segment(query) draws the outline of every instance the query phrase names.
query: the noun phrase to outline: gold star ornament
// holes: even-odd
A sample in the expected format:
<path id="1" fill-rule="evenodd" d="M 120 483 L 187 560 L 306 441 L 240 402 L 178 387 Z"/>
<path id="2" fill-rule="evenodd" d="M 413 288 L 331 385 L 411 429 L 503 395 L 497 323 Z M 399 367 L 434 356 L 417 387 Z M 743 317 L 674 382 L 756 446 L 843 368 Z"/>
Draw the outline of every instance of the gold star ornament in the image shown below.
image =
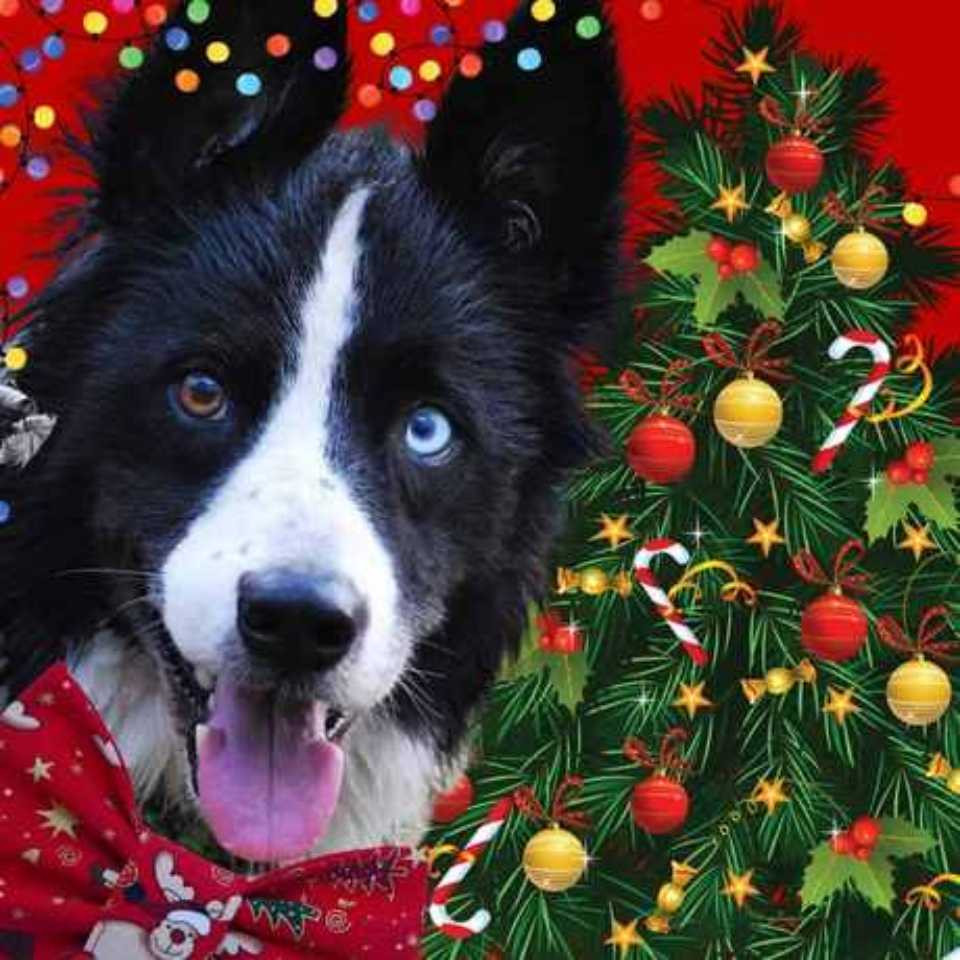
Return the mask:
<path id="1" fill-rule="evenodd" d="M 750 799 L 765 806 L 768 814 L 773 814 L 781 803 L 788 802 L 789 798 L 784 790 L 785 778 L 775 778 L 772 780 L 760 779 L 756 785 Z"/>
<path id="2" fill-rule="evenodd" d="M 54 762 L 50 761 L 44 761 L 41 757 L 36 757 L 32 766 L 26 770 L 26 773 L 32 777 L 35 785 L 43 780 L 48 781 L 52 779 L 50 771 L 54 766 Z"/>
<path id="3" fill-rule="evenodd" d="M 723 211 L 729 224 L 733 223 L 739 213 L 749 209 L 749 205 L 746 200 L 746 190 L 745 183 L 741 180 L 741 184 L 732 188 L 721 185 L 718 199 L 711 205 L 710 209 L 718 209 Z"/>
<path id="4" fill-rule="evenodd" d="M 727 874 L 727 882 L 722 891 L 722 895 L 731 896 L 739 910 L 745 906 L 748 898 L 759 894 L 759 890 L 751 883 L 754 870 L 751 869 L 739 876 L 728 869 Z"/>
<path id="5" fill-rule="evenodd" d="M 689 718 L 694 719 L 699 709 L 712 706 L 714 704 L 704 695 L 705 681 L 692 685 L 683 683 L 679 684 L 679 692 L 677 698 L 672 702 L 672 706 L 686 710 Z"/>
<path id="6" fill-rule="evenodd" d="M 919 561 L 926 550 L 936 549 L 936 544 L 929 538 L 929 525 L 914 526 L 903 520 L 903 528 L 906 535 L 904 539 L 897 544 L 899 549 L 910 550 L 913 554 L 915 561 Z"/>
<path id="7" fill-rule="evenodd" d="M 755 87 L 762 75 L 776 72 L 776 68 L 768 63 L 767 58 L 769 51 L 769 46 L 755 52 L 743 46 L 744 61 L 734 69 L 736 73 L 748 73 Z"/>
<path id="8" fill-rule="evenodd" d="M 65 834 L 76 840 L 76 828 L 79 821 L 71 812 L 55 802 L 50 809 L 37 811 L 38 815 L 46 821 L 41 825 L 43 829 L 51 829 L 53 839 L 58 838 L 61 834 Z"/>
<path id="9" fill-rule="evenodd" d="M 623 543 L 632 540 L 633 536 L 629 529 L 629 515 L 622 515 L 616 518 L 611 518 L 607 513 L 602 513 L 600 519 L 601 530 L 591 538 L 591 541 L 606 540 L 611 549 L 616 549 Z"/>
<path id="10" fill-rule="evenodd" d="M 832 686 L 828 686 L 827 699 L 823 707 L 823 712 L 832 715 L 836 722 L 842 726 L 849 715 L 860 711 L 860 707 L 854 703 L 854 693 L 852 688 L 841 691 Z"/>
<path id="11" fill-rule="evenodd" d="M 755 533 L 747 538 L 746 542 L 758 546 L 764 557 L 768 558 L 774 546 L 786 543 L 786 539 L 778 532 L 779 518 L 766 523 L 753 517 Z"/>
<path id="12" fill-rule="evenodd" d="M 638 920 L 634 920 L 627 924 L 620 924 L 615 917 L 611 917 L 611 935 L 606 939 L 605 944 L 619 948 L 621 958 L 626 956 L 632 947 L 644 945 L 644 941 L 637 931 Z"/>

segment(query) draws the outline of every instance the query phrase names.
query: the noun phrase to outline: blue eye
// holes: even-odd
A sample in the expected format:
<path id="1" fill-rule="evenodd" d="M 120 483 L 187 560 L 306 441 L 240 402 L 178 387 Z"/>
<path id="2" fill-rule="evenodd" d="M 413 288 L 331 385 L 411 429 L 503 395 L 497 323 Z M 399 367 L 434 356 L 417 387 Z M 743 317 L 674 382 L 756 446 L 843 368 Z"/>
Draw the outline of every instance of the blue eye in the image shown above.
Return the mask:
<path id="1" fill-rule="evenodd" d="M 452 424 L 445 414 L 435 407 L 424 406 L 415 410 L 410 416 L 407 422 L 405 437 L 405 443 L 408 450 L 414 457 L 423 460 L 435 460 L 449 450 L 452 445 L 454 436 Z"/>

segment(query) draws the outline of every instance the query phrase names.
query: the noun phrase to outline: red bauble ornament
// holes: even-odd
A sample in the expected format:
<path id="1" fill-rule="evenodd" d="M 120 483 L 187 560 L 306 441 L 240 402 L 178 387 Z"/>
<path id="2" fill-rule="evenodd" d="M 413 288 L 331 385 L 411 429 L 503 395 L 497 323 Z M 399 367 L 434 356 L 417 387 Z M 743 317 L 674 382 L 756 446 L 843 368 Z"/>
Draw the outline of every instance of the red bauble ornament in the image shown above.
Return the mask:
<path id="1" fill-rule="evenodd" d="M 756 269 L 759 264 L 759 254 L 755 247 L 749 244 L 737 244 L 730 252 L 729 262 L 735 272 L 742 273 L 747 273 Z"/>
<path id="2" fill-rule="evenodd" d="M 690 801 L 689 795 L 681 783 L 661 774 L 655 774 L 634 786 L 631 799 L 631 810 L 633 819 L 636 825 L 655 835 L 668 834 L 680 828 L 685 822 L 689 813 Z"/>
<path id="3" fill-rule="evenodd" d="M 843 662 L 857 655 L 868 636 L 868 621 L 859 603 L 852 598 L 829 591 L 811 602 L 803 612 L 801 620 L 801 640 L 805 649 L 814 656 L 834 662 Z"/>
<path id="4" fill-rule="evenodd" d="M 456 819 L 468 810 L 474 799 L 474 791 L 472 783 L 467 774 L 462 774 L 450 789 L 435 796 L 432 818 L 435 823 L 448 823 Z"/>
<path id="5" fill-rule="evenodd" d="M 629 436 L 626 447 L 626 458 L 632 470 L 643 479 L 656 483 L 671 483 L 683 479 L 693 467 L 696 451 L 695 437 L 689 427 L 681 421 L 668 415 L 654 414 L 639 422 Z"/>
<path id="6" fill-rule="evenodd" d="M 909 483 L 911 479 L 911 469 L 904 460 L 896 460 L 887 465 L 886 472 L 886 476 L 890 483 L 897 486 Z"/>
<path id="7" fill-rule="evenodd" d="M 873 848 L 880 836 L 880 823 L 873 817 L 865 815 L 857 818 L 851 825 L 849 832 L 853 843 L 858 847 Z"/>
<path id="8" fill-rule="evenodd" d="M 914 442 L 909 445 L 905 452 L 905 460 L 907 465 L 914 471 L 928 471 L 934 466 L 935 460 L 935 450 L 932 443 L 928 442 Z"/>
<path id="9" fill-rule="evenodd" d="M 824 168 L 824 156 L 817 144 L 805 136 L 794 134 L 786 137 L 771 146 L 767 153 L 765 166 L 767 177 L 777 188 L 789 194 L 806 192 L 814 188 L 820 181 Z"/>

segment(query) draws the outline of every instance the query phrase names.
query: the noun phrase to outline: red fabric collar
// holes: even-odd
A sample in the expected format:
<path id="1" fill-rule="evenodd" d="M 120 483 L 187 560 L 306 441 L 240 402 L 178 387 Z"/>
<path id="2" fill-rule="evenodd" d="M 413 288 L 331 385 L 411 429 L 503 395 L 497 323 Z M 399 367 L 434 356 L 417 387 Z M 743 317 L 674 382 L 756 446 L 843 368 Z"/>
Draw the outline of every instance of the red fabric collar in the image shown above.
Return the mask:
<path id="1" fill-rule="evenodd" d="M 149 831 L 136 807 L 132 785 L 115 744 L 98 713 L 63 665 L 56 665 L 0 714 L 0 956 L 23 960 L 209 960 L 216 957 L 343 960 L 416 959 L 427 893 L 427 867 L 407 848 L 384 847 L 327 856 L 252 878 L 236 875 Z"/>

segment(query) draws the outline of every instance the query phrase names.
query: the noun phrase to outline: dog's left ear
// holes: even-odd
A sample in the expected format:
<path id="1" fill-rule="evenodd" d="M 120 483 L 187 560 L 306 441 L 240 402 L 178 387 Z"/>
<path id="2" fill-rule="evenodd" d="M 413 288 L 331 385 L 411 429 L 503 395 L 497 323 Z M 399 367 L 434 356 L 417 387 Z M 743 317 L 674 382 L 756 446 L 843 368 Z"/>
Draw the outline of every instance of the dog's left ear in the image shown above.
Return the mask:
<path id="1" fill-rule="evenodd" d="M 476 78 L 456 77 L 427 135 L 423 175 L 432 189 L 461 216 L 469 231 L 501 258 L 503 270 L 513 271 L 528 298 L 549 297 L 562 314 L 563 330 L 554 332 L 569 345 L 583 342 L 593 309 L 611 295 L 622 222 L 621 197 L 629 140 L 614 44 L 600 0 L 558 0 L 555 16 L 543 24 L 534 19 L 526 2 L 509 24 L 505 40 L 482 48 L 483 72 Z"/>
<path id="2" fill-rule="evenodd" d="M 116 227 L 150 215 L 159 204 L 185 205 L 206 192 L 239 182 L 247 186 L 294 167 L 327 135 L 342 113 L 348 81 L 346 0 L 316 5 L 308 0 L 218 0 L 197 13 L 196 5 L 184 2 L 157 37 L 144 65 L 124 82 L 93 127 L 93 161 L 99 186 L 92 214 L 97 227 Z"/>

